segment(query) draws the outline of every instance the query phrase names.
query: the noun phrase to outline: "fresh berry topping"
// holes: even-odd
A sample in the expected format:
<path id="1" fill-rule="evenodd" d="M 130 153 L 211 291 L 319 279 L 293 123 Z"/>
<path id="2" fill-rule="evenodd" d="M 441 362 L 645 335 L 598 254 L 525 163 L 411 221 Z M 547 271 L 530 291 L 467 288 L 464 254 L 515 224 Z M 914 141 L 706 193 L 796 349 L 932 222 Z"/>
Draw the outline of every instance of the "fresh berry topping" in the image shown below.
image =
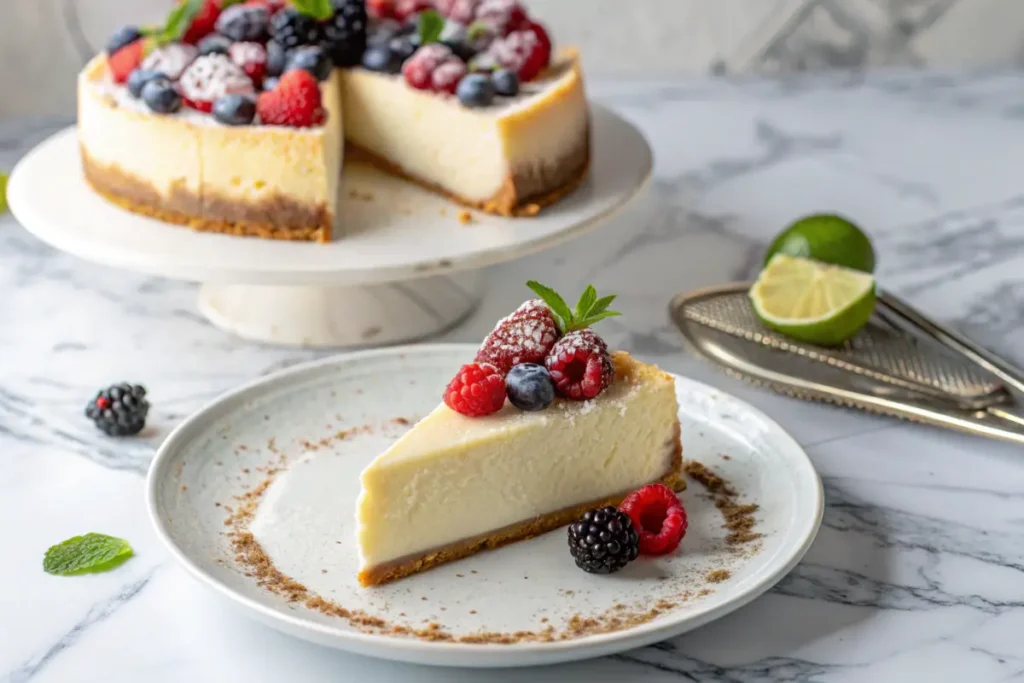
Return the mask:
<path id="1" fill-rule="evenodd" d="M 471 23 L 476 16 L 477 9 L 480 4 L 480 0 L 435 0 L 435 4 L 438 11 L 447 18 L 464 25 Z"/>
<path id="2" fill-rule="evenodd" d="M 114 33 L 108 41 L 105 48 L 108 55 L 112 55 L 123 47 L 135 41 L 142 36 L 138 28 L 134 26 L 123 26 Z"/>
<path id="3" fill-rule="evenodd" d="M 578 567 L 589 573 L 606 574 L 618 571 L 638 557 L 638 535 L 629 516 L 613 507 L 606 507 L 585 512 L 579 519 L 568 527 L 568 545 Z"/>
<path id="4" fill-rule="evenodd" d="M 620 510 L 630 517 L 639 535 L 639 550 L 643 555 L 663 555 L 675 550 L 686 533 L 688 522 L 686 512 L 678 498 L 670 488 L 662 484 L 650 484 L 632 493 L 620 504 Z"/>
<path id="5" fill-rule="evenodd" d="M 287 63 L 287 52 L 280 44 L 273 40 L 266 43 L 267 61 L 266 65 L 267 69 L 267 76 L 271 76 L 275 77 L 280 76 L 283 72 Z"/>
<path id="6" fill-rule="evenodd" d="M 369 25 L 367 32 L 367 44 L 371 46 L 376 46 L 385 45 L 402 33 L 402 25 L 393 20 L 387 19 L 374 22 Z"/>
<path id="7" fill-rule="evenodd" d="M 479 22 L 489 27 L 492 33 L 497 36 L 505 36 L 514 31 L 519 30 L 527 25 L 529 21 L 526 11 L 517 0 L 481 0 L 476 9 L 474 19 Z"/>
<path id="8" fill-rule="evenodd" d="M 268 16 L 272 16 L 283 9 L 287 3 L 283 0 L 247 0 L 244 4 L 250 7 L 259 7 L 263 8 L 267 11 Z"/>
<path id="9" fill-rule="evenodd" d="M 392 13 L 392 17 L 403 23 L 411 17 L 424 11 L 434 9 L 434 3 L 430 0 L 396 0 Z"/>
<path id="10" fill-rule="evenodd" d="M 495 328 L 484 340 L 475 358 L 477 362 L 488 363 L 498 368 L 503 374 L 507 374 L 513 367 L 522 363 L 542 363 L 561 335 L 557 321 L 549 308 L 541 300 L 531 300 L 521 305 L 515 312 L 498 322 Z"/>
<path id="11" fill-rule="evenodd" d="M 246 5 L 232 5 L 223 10 L 216 22 L 216 31 L 236 42 L 259 42 L 265 40 L 268 33 L 270 21 L 270 14 L 266 7 Z"/>
<path id="12" fill-rule="evenodd" d="M 370 46 L 364 53 L 362 59 L 362 66 L 368 70 L 383 73 L 396 74 L 401 72 L 402 66 L 402 59 L 386 45 Z"/>
<path id="13" fill-rule="evenodd" d="M 496 368 L 485 363 L 471 363 L 463 366 L 445 390 L 443 400 L 448 407 L 461 414 L 472 417 L 479 417 L 495 413 L 502 408 L 506 397 L 505 382 Z"/>
<path id="14" fill-rule="evenodd" d="M 572 400 L 588 400 L 596 397 L 612 383 L 614 372 L 607 344 L 589 328 L 568 333 L 556 343 L 545 360 L 545 364 L 550 373 L 559 393 Z"/>
<path id="15" fill-rule="evenodd" d="M 195 44 L 204 37 L 214 32 L 216 24 L 221 12 L 220 0 L 203 0 L 203 3 L 189 25 L 189 27 L 181 37 L 183 43 Z M 179 0 L 179 5 L 189 0 Z"/>
<path id="16" fill-rule="evenodd" d="M 226 55 L 213 54 L 197 58 L 185 71 L 180 78 L 179 85 L 184 100 L 189 107 L 209 113 L 212 109 L 213 102 L 226 94 L 253 94 L 255 90 L 252 79 Z"/>
<path id="17" fill-rule="evenodd" d="M 490 77 L 486 74 L 476 73 L 466 75 L 457 85 L 456 96 L 463 105 L 472 108 L 489 106 L 493 101 L 496 93 Z"/>
<path id="18" fill-rule="evenodd" d="M 492 75 L 491 79 L 497 94 L 506 97 L 513 97 L 518 95 L 520 86 L 519 78 L 517 74 L 510 70 L 501 68 L 495 71 Z"/>
<path id="19" fill-rule="evenodd" d="M 218 54 L 228 54 L 229 49 L 232 41 L 227 37 L 217 34 L 210 34 L 198 42 L 197 46 L 199 55 Z"/>
<path id="20" fill-rule="evenodd" d="M 268 77 L 264 79 L 262 86 L 264 91 L 270 91 L 275 90 L 279 83 L 279 77 Z"/>
<path id="21" fill-rule="evenodd" d="M 198 57 L 198 49 L 192 45 L 181 43 L 172 43 L 156 49 L 143 60 L 141 67 L 146 70 L 159 72 L 165 75 L 169 80 L 174 81 L 178 80 L 187 67 Z"/>
<path id="22" fill-rule="evenodd" d="M 388 48 L 403 65 L 415 54 L 419 46 L 419 41 L 417 36 L 413 35 L 402 35 L 394 37 L 388 44 Z"/>
<path id="23" fill-rule="evenodd" d="M 383 20 L 395 18 L 395 0 L 366 0 L 366 6 L 369 16 L 374 18 Z"/>
<path id="24" fill-rule="evenodd" d="M 131 95 L 136 98 L 141 97 L 142 90 L 146 83 L 155 79 L 161 79 L 168 80 L 164 74 L 157 71 L 152 71 L 141 68 L 138 68 L 132 72 L 127 80 L 127 88 Z"/>
<path id="25" fill-rule="evenodd" d="M 443 63 L 434 70 L 431 79 L 431 86 L 433 91 L 443 93 L 454 94 L 457 88 L 459 83 L 467 73 L 466 63 L 457 57 Z"/>
<path id="26" fill-rule="evenodd" d="M 528 82 L 537 77 L 550 63 L 552 48 L 551 42 L 545 29 L 538 24 L 529 24 L 526 28 L 511 32 L 507 36 L 494 40 L 483 55 L 479 58 L 482 63 L 499 66 L 516 72 L 521 82 Z"/>
<path id="27" fill-rule="evenodd" d="M 213 103 L 212 114 L 216 120 L 226 125 L 247 125 L 253 122 L 256 114 L 256 103 L 254 97 L 248 95 L 231 94 L 221 97 Z"/>
<path id="28" fill-rule="evenodd" d="M 157 113 L 167 114 L 177 112 L 181 107 L 183 102 L 180 94 L 166 78 L 157 78 L 146 82 L 141 91 L 141 98 L 150 109 Z"/>
<path id="29" fill-rule="evenodd" d="M 464 61 L 468 61 L 476 55 L 479 50 L 468 40 L 468 33 L 465 26 L 453 21 L 446 22 L 438 41 L 451 49 L 454 54 Z"/>
<path id="30" fill-rule="evenodd" d="M 300 69 L 308 71 L 319 81 L 324 81 L 329 77 L 333 67 L 332 60 L 320 46 L 302 46 L 295 49 L 288 54 L 286 61 L 285 71 Z"/>
<path id="31" fill-rule="evenodd" d="M 402 73 L 407 83 L 414 88 L 424 90 L 434 90 L 434 73 L 446 63 L 460 61 L 446 46 L 434 43 L 419 48 L 403 65 Z"/>
<path id="32" fill-rule="evenodd" d="M 334 8 L 334 15 L 322 25 L 322 45 L 334 64 L 340 67 L 348 67 L 358 65 L 367 46 L 367 28 L 368 18 L 364 0 L 332 0 Z"/>
<path id="33" fill-rule="evenodd" d="M 319 23 L 312 17 L 301 13 L 293 7 L 287 7 L 271 17 L 270 26 L 270 33 L 274 40 L 280 44 L 287 50 L 302 45 L 318 44 L 321 36 Z"/>
<path id="34" fill-rule="evenodd" d="M 257 102 L 257 111 L 262 123 L 266 124 L 301 128 L 321 125 L 325 119 L 326 115 L 322 107 L 321 93 L 316 78 L 306 70 L 291 70 L 280 76 L 277 87 L 273 90 L 262 92 Z"/>
<path id="35" fill-rule="evenodd" d="M 146 399 L 146 390 L 141 386 L 122 383 L 101 390 L 85 409 L 85 415 L 94 422 L 99 429 L 111 436 L 127 436 L 136 434 L 144 428 L 150 405 Z"/>
<path id="36" fill-rule="evenodd" d="M 229 57 L 233 63 L 240 67 L 251 80 L 255 86 L 259 87 L 267 71 L 267 51 L 261 43 L 253 42 L 236 42 L 231 45 L 229 52 Z"/>
<path id="37" fill-rule="evenodd" d="M 108 65 L 113 81 L 120 84 L 125 83 L 132 72 L 141 65 L 151 45 L 150 41 L 145 38 L 140 38 L 111 54 L 108 58 Z"/>
<path id="38" fill-rule="evenodd" d="M 530 363 L 523 363 L 513 367 L 506 376 L 505 380 L 507 396 L 512 404 L 521 410 L 528 411 L 538 411 L 547 408 L 554 401 L 555 393 L 553 381 L 547 369 L 542 365 Z"/>

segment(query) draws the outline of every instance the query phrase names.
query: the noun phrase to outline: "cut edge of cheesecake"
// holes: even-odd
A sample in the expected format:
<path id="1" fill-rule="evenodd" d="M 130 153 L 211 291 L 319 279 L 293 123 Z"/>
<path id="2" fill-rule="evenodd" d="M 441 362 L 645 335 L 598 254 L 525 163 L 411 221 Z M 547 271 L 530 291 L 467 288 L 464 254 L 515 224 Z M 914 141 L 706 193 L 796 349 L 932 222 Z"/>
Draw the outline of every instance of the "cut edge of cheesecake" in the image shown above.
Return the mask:
<path id="1" fill-rule="evenodd" d="M 502 527 L 426 550 L 366 566 L 366 559 L 357 577 L 361 585 L 368 587 L 387 583 L 451 562 L 470 556 L 484 550 L 489 550 L 546 533 L 572 522 L 588 509 L 619 504 L 637 485 L 630 485 L 626 489 L 522 520 Z M 663 454 L 668 467 L 658 476 L 653 476 L 642 484 L 661 483 L 677 491 L 685 490 L 686 486 L 683 470 L 683 450 L 681 440 L 681 427 L 676 413 L 670 437 L 659 449 Z M 674 385 L 674 378 L 655 366 L 643 364 L 622 351 L 612 354 L 617 381 L 634 382 L 638 380 L 669 381 Z M 367 470 L 385 459 L 392 451 L 391 447 L 371 463 Z M 443 404 L 437 410 L 445 409 Z M 407 435 L 416 429 L 415 425 Z"/>

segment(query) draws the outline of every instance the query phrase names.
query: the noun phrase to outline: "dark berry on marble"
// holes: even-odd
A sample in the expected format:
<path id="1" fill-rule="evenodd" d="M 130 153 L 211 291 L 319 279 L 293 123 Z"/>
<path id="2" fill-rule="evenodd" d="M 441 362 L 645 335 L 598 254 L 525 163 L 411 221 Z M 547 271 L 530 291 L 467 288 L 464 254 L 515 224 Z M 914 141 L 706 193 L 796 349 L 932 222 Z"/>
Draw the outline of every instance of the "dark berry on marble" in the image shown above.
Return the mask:
<path id="1" fill-rule="evenodd" d="M 167 79 L 153 79 L 146 83 L 141 90 L 141 98 L 153 112 L 167 114 L 176 112 L 182 107 L 182 96 Z"/>
<path id="2" fill-rule="evenodd" d="M 537 411 L 545 409 L 553 402 L 555 395 L 555 389 L 553 381 L 547 369 L 542 365 L 530 363 L 523 363 L 512 367 L 505 379 L 507 396 L 512 404 L 521 410 L 528 411 Z"/>
<path id="3" fill-rule="evenodd" d="M 462 78 L 459 82 L 455 93 L 461 103 L 468 107 L 485 107 L 491 105 L 495 96 L 495 89 L 489 75 L 480 73 L 471 73 Z"/>
<path id="4" fill-rule="evenodd" d="M 228 37 L 215 33 L 207 36 L 200 40 L 197 46 L 199 56 L 214 54 L 228 54 L 232 41 Z"/>
<path id="5" fill-rule="evenodd" d="M 333 67 L 331 59 L 320 46 L 301 46 L 288 53 L 286 61 L 285 71 L 300 69 L 310 72 L 319 81 L 324 81 L 329 77 Z"/>
<path id="6" fill-rule="evenodd" d="M 128 436 L 138 434 L 144 427 L 150 405 L 146 399 L 146 390 L 143 386 L 122 383 L 102 389 L 85 408 L 85 415 L 102 431 L 111 436 Z"/>
<path id="7" fill-rule="evenodd" d="M 502 96 L 511 97 L 518 95 L 520 86 L 519 77 L 515 72 L 508 69 L 498 69 L 492 73 L 491 79 L 497 94 Z"/>
<path id="8" fill-rule="evenodd" d="M 401 72 L 403 61 L 400 57 L 389 49 L 385 44 L 381 46 L 371 46 L 364 53 L 362 59 L 362 66 L 368 70 L 383 73 L 396 74 Z"/>
<path id="9" fill-rule="evenodd" d="M 127 88 L 132 96 L 136 98 L 140 98 L 144 86 L 149 82 L 156 79 L 168 80 L 166 76 L 162 73 L 157 71 L 138 68 L 131 72 L 126 83 Z"/>
<path id="10" fill-rule="evenodd" d="M 238 126 L 252 123 L 256 114 L 256 102 L 252 97 L 240 94 L 230 94 L 218 98 L 213 105 L 212 114 L 216 120 L 226 125 Z"/>
<path id="11" fill-rule="evenodd" d="M 130 26 L 123 26 L 113 34 L 106 44 L 105 49 L 108 55 L 112 54 L 141 37 L 141 33 L 137 27 L 128 25 Z"/>

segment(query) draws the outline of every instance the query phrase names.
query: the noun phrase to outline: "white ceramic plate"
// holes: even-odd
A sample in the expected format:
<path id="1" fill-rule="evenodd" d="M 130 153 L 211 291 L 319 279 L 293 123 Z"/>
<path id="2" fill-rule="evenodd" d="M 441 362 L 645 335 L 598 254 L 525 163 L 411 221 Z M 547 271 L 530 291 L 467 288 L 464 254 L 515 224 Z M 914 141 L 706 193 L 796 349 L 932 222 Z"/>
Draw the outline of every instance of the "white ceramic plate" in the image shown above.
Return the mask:
<path id="1" fill-rule="evenodd" d="M 185 421 L 163 444 L 152 465 L 148 482 L 149 509 L 158 534 L 189 571 L 259 620 L 300 638 L 367 655 L 426 664 L 476 667 L 537 665 L 599 656 L 656 642 L 701 625 L 740 607 L 768 589 L 796 564 L 812 542 L 822 515 L 822 490 L 818 476 L 800 446 L 778 425 L 743 402 L 690 379 L 677 378 L 685 458 L 701 461 L 733 483 L 747 501 L 759 504 L 756 531 L 764 534 L 757 551 L 730 552 L 721 515 L 699 485 L 692 483 L 682 497 L 691 521 L 681 551 L 667 558 L 639 560 L 613 576 L 591 576 L 576 569 L 566 548 L 564 530 L 453 563 L 383 587 L 365 589 L 358 586 L 353 514 L 360 469 L 404 429 L 394 418 L 418 419 L 436 406 L 442 387 L 476 349 L 466 345 L 432 345 L 356 353 L 288 369 L 228 394 Z M 554 642 L 487 643 L 432 642 L 413 637 L 363 632 L 344 619 L 325 615 L 265 590 L 235 562 L 224 523 L 225 507 L 265 478 L 261 469 L 282 455 L 291 463 L 265 493 L 250 528 L 279 569 L 328 601 L 416 630 L 433 621 L 456 638 L 485 632 L 564 630 L 574 614 L 584 619 L 609 612 L 615 605 L 654 606 L 660 601 L 674 602 L 651 621 L 620 630 Z M 725 568 L 731 573 L 727 581 L 708 583 L 708 571 Z M 366 431 L 349 439 L 331 439 L 331 434 L 361 426 Z"/>
<path id="2" fill-rule="evenodd" d="M 330 244 L 292 243 L 196 232 L 126 212 L 93 192 L 82 176 L 76 131 L 73 127 L 55 134 L 23 158 L 13 171 L 7 190 L 11 210 L 26 229 L 56 248 L 105 265 L 186 280 L 266 285 L 357 284 L 392 281 L 490 265 L 544 249 L 582 233 L 625 206 L 649 182 L 653 154 L 638 129 L 602 106 L 592 105 L 592 167 L 582 187 L 532 219 L 507 219 L 473 211 L 474 223 L 465 226 L 457 219 L 461 207 L 405 181 L 357 164 L 346 165 L 338 213 L 343 220 L 344 235 Z"/>

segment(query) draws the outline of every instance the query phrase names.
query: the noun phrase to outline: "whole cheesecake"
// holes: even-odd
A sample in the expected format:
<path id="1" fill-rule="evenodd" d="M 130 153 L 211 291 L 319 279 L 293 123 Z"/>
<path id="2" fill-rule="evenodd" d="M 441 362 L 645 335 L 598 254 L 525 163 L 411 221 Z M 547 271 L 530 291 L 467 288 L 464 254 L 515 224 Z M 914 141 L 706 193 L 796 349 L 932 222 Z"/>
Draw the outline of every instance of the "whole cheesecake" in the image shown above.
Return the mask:
<path id="1" fill-rule="evenodd" d="M 474 0 L 447 2 L 369 0 L 334 0 L 330 16 L 308 15 L 309 0 L 286 6 L 276 0 L 257 0 L 221 7 L 223 0 L 184 0 L 159 33 L 123 28 L 83 70 L 78 79 L 78 133 L 85 178 L 98 193 L 131 211 L 201 230 L 274 239 L 328 241 L 345 231 L 345 218 L 336 214 L 344 159 L 363 159 L 471 207 L 504 216 L 531 216 L 572 190 L 585 178 L 590 161 L 589 112 L 577 56 L 571 49 L 552 54 L 548 34 L 512 0 Z"/>

